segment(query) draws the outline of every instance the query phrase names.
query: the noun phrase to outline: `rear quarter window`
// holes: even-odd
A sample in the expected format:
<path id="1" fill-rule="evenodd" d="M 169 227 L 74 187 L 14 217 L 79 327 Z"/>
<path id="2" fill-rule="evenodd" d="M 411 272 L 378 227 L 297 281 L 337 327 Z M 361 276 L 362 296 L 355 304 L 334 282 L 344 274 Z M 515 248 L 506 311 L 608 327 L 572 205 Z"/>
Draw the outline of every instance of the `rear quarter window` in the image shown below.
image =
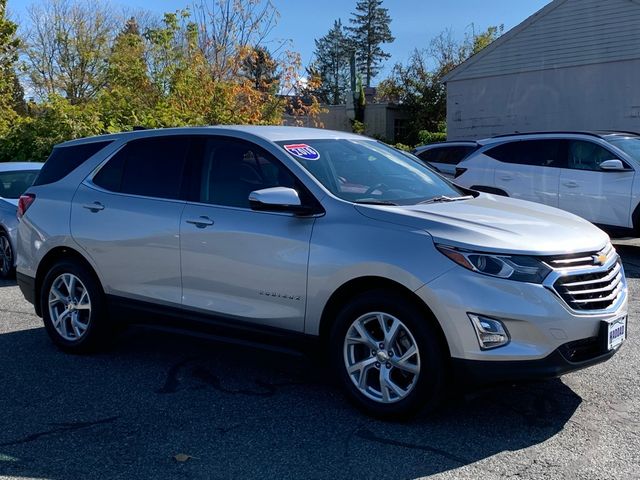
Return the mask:
<path id="1" fill-rule="evenodd" d="M 38 176 L 33 184 L 35 186 L 48 184 L 56 182 L 65 177 L 88 159 L 111 143 L 112 142 L 94 142 L 75 146 L 59 147 L 55 147 L 53 151 L 43 166 Z"/>

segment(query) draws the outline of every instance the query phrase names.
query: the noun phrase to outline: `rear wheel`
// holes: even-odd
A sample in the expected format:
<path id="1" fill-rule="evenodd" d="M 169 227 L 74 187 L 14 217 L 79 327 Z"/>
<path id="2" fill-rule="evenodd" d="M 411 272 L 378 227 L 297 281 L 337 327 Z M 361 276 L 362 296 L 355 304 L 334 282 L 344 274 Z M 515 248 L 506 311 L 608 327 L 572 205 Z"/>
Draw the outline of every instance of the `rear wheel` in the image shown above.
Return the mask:
<path id="1" fill-rule="evenodd" d="M 375 291 L 358 296 L 339 313 L 331 333 L 330 349 L 333 366 L 347 395 L 356 405 L 372 415 L 388 418 L 400 418 L 409 416 L 424 408 L 430 411 L 437 406 L 444 389 L 444 351 L 440 343 L 438 333 L 428 318 L 402 296 L 382 291 Z"/>
<path id="2" fill-rule="evenodd" d="M 104 295 L 98 281 L 93 273 L 80 263 L 70 260 L 64 260 L 54 265 L 47 274 L 44 280 L 41 292 L 41 304 L 43 319 L 47 332 L 54 343 L 63 350 L 74 353 L 87 353 L 103 347 L 111 338 L 113 331 L 107 316 Z"/>
<path id="3" fill-rule="evenodd" d="M 15 275 L 14 259 L 14 255 L 10 240 L 6 232 L 2 231 L 0 234 L 0 278 L 5 279 L 10 278 Z"/>

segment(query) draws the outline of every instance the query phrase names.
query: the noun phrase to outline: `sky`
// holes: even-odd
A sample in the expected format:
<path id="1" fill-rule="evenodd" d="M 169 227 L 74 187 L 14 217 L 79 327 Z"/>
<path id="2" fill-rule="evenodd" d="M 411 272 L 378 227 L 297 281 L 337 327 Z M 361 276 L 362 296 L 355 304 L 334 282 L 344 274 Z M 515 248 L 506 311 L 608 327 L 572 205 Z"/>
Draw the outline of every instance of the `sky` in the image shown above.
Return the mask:
<path id="1" fill-rule="evenodd" d="M 382 47 L 392 55 L 379 77 L 374 82 L 382 79 L 395 62 L 405 62 L 414 48 L 428 48 L 431 39 L 446 29 L 451 29 L 455 38 L 463 39 L 466 32 L 485 30 L 489 26 L 503 24 L 507 31 L 547 4 L 548 0 L 384 0 L 383 6 L 388 8 L 392 19 L 391 30 L 396 39 L 392 44 Z M 274 39 L 291 39 L 294 50 L 301 54 L 304 66 L 312 60 L 315 39 L 325 35 L 338 17 L 346 25 L 357 0 L 271 0 L 281 15 L 278 24 L 272 35 Z M 111 3 L 134 9 L 141 8 L 160 13 L 186 8 L 190 0 L 111 0 Z M 7 0 L 11 15 L 19 20 L 27 18 L 26 9 L 30 4 L 43 2 L 47 0 Z"/>

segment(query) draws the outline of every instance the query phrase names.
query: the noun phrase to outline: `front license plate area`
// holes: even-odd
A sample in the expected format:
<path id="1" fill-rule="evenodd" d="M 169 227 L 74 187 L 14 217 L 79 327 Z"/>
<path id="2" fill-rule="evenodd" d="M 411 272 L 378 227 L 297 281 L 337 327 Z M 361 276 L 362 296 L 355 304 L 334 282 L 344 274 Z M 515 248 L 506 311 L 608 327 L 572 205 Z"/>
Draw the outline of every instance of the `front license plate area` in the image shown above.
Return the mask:
<path id="1" fill-rule="evenodd" d="M 623 316 L 625 317 L 620 317 L 609 322 L 607 322 L 607 326 L 606 330 L 607 334 L 607 347 L 608 351 L 616 349 L 621 345 L 626 338 L 627 328 L 627 316 Z"/>

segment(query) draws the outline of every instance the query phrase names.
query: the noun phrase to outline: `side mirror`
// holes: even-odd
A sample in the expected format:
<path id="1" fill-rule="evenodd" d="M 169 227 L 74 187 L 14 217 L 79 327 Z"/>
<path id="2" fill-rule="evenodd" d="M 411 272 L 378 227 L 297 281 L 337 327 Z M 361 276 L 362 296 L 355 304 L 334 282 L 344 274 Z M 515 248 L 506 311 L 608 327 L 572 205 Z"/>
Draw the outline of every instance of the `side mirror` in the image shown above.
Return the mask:
<path id="1" fill-rule="evenodd" d="M 601 162 L 599 166 L 601 170 L 610 171 L 622 171 L 626 170 L 621 160 L 617 159 L 612 159 L 610 160 L 606 160 L 602 162 Z"/>
<path id="2" fill-rule="evenodd" d="M 287 212 L 300 215 L 309 214 L 311 209 L 307 206 L 303 205 L 296 190 L 291 188 L 283 187 L 272 187 L 251 192 L 249 196 L 250 205 L 253 210 L 262 211 Z"/>

